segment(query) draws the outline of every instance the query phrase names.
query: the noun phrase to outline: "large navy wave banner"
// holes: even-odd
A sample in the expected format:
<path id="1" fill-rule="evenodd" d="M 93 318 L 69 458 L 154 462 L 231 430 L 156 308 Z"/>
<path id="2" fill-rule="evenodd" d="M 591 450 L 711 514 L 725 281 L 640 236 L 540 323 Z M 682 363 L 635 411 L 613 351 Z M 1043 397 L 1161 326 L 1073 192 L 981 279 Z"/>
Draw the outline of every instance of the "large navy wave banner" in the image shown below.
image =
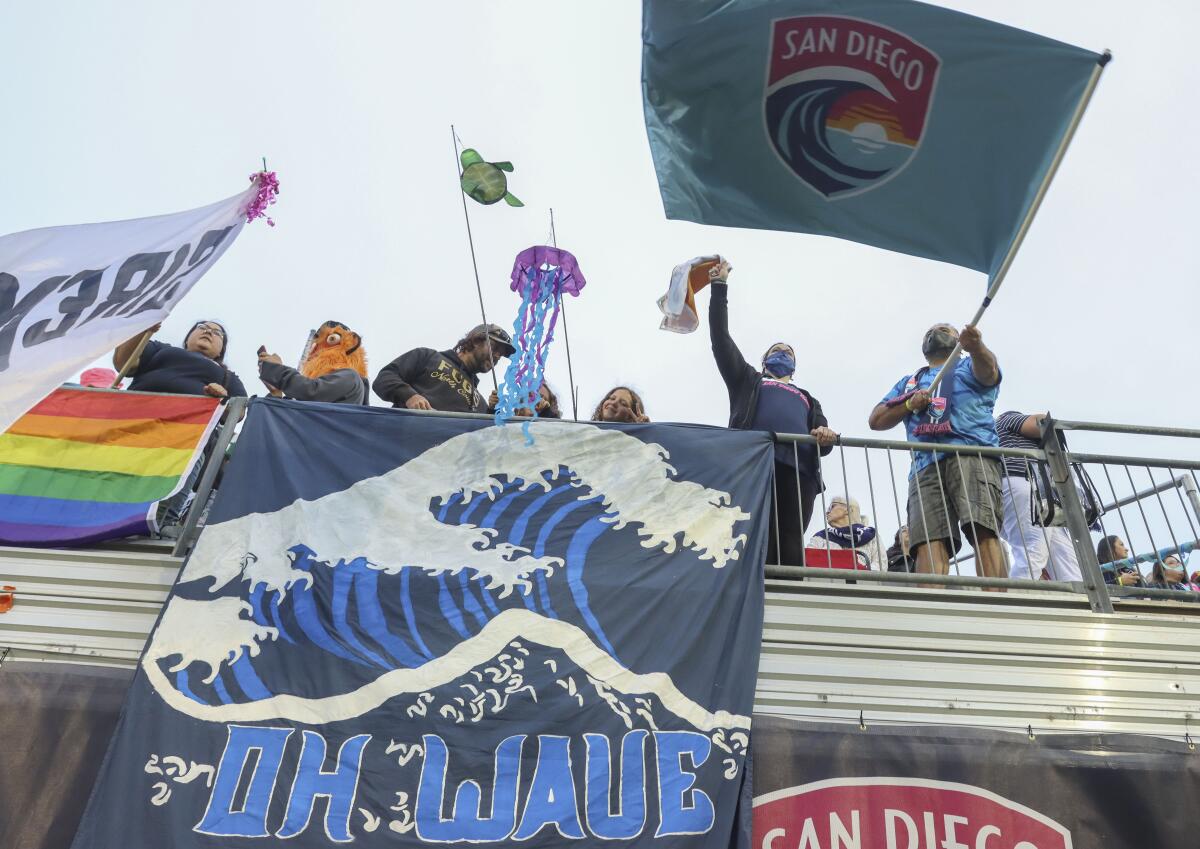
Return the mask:
<path id="1" fill-rule="evenodd" d="M 271 400 L 254 400 L 209 521 L 148 643 L 115 736 L 74 844 L 76 849 L 359 845 L 377 847 L 471 844 L 691 847 L 745 846 L 749 840 L 748 746 L 760 641 L 772 447 L 766 434 L 693 426 L 533 423 L 529 445 L 519 427 L 385 410 Z"/>

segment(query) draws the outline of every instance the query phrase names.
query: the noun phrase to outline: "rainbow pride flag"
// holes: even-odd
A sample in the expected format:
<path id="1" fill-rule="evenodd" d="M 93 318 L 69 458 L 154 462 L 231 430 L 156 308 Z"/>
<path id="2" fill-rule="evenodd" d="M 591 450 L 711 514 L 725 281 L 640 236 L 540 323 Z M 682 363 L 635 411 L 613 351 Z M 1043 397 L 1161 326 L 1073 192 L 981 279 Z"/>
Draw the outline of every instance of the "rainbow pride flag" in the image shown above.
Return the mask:
<path id="1" fill-rule="evenodd" d="M 219 418 L 219 402 L 215 398 L 118 391 L 59 388 L 0 435 L 0 544 L 28 546 L 80 545 L 154 531 L 157 503 L 179 491 Z"/>

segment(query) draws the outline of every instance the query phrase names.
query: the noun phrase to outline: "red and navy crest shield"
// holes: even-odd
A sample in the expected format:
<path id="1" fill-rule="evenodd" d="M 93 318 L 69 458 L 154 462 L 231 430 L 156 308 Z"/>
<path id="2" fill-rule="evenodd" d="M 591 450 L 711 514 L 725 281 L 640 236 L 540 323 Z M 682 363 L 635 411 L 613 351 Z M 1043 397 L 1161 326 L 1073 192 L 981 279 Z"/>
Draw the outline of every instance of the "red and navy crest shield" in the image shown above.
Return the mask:
<path id="1" fill-rule="evenodd" d="M 898 31 L 868 21 L 838 16 L 801 16 L 773 21 L 764 102 L 766 132 L 777 155 L 806 185 L 831 200 L 873 189 L 900 173 L 915 156 L 929 120 L 941 60 L 934 53 Z"/>

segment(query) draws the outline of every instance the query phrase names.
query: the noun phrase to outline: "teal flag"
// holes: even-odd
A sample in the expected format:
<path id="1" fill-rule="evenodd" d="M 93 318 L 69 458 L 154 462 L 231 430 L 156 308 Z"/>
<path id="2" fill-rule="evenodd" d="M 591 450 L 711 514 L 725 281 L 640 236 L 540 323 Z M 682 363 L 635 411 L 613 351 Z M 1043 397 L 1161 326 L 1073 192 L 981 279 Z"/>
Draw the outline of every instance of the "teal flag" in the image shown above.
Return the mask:
<path id="1" fill-rule="evenodd" d="M 648 135 L 667 217 L 709 224 L 829 235 L 992 273 L 997 270 L 1052 161 L 1101 55 L 1007 26 L 910 0 L 643 0 L 643 94 Z"/>

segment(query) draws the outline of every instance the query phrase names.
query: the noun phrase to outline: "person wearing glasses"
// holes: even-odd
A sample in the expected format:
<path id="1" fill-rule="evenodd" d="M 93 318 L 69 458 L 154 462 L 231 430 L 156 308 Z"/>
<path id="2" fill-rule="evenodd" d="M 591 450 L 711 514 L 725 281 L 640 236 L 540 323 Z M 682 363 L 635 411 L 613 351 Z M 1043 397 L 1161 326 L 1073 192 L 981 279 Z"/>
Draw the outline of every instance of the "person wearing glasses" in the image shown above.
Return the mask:
<path id="1" fill-rule="evenodd" d="M 215 320 L 198 321 L 186 333 L 181 347 L 151 339 L 139 354 L 134 354 L 144 335 L 140 334 L 117 347 L 113 357 L 113 364 L 118 371 L 125 370 L 133 378 L 128 390 L 189 395 L 205 395 L 218 398 L 245 397 L 247 392 L 239 377 L 224 364 L 228 341 L 226 328 Z M 194 489 L 200 477 L 204 464 L 195 462 L 179 491 L 159 504 L 158 524 L 160 535 L 171 539 L 178 536 L 184 517 L 192 502 Z M 206 456 L 213 450 L 215 431 L 204 451 Z M 156 333 L 162 325 L 156 324 L 147 332 Z M 198 505 L 199 509 L 205 510 L 208 505 Z"/>
<path id="2" fill-rule="evenodd" d="M 827 526 L 813 535 L 806 546 L 810 549 L 821 550 L 844 550 L 853 549 L 859 566 L 866 569 L 885 570 L 886 566 L 878 541 L 876 528 L 869 524 L 869 517 L 864 518 L 856 499 L 838 495 L 830 499 L 825 517 Z"/>
<path id="3" fill-rule="evenodd" d="M 209 396 L 221 398 L 246 396 L 247 392 L 239 377 L 224 364 L 228 341 L 227 330 L 217 321 L 207 320 L 194 323 L 185 336 L 181 348 L 152 338 L 134 360 L 134 354 L 144 334 L 140 334 L 117 347 L 113 356 L 113 365 L 119 371 L 124 370 L 132 376 L 131 391 L 138 391 Z M 152 334 L 160 330 L 161 324 L 156 324 L 148 331 Z"/>

